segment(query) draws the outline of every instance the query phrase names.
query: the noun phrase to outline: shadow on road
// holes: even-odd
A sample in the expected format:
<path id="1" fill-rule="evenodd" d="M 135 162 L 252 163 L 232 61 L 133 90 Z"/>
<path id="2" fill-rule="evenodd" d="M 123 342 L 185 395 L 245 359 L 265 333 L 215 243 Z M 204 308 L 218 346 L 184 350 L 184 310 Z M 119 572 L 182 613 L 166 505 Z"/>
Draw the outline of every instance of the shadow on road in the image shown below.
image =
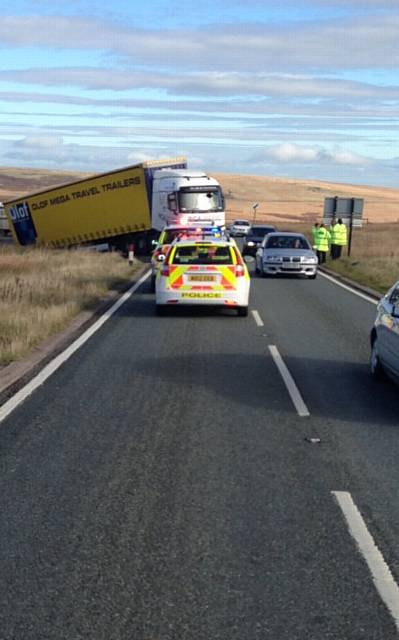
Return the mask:
<path id="1" fill-rule="evenodd" d="M 295 411 L 281 378 L 265 346 L 260 347 L 259 355 L 239 353 L 194 353 L 187 355 L 178 354 L 168 357 L 141 359 L 137 363 L 140 374 L 162 380 L 178 386 L 185 393 L 196 393 L 200 390 L 210 391 L 214 395 L 231 400 L 236 405 L 270 409 L 284 413 Z M 309 409 L 312 417 L 343 422 L 358 423 L 360 430 L 362 424 L 393 427 L 399 431 L 399 400 L 397 388 L 388 380 L 382 384 L 373 380 L 366 363 L 359 363 L 288 358 L 286 362 Z"/>

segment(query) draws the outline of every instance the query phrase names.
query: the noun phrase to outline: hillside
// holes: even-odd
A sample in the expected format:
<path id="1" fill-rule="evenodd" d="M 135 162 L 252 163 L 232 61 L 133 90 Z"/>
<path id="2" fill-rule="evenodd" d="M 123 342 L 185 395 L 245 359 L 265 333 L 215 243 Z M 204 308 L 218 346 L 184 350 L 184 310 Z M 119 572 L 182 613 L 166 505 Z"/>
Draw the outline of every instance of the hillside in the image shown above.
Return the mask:
<path id="1" fill-rule="evenodd" d="M 226 197 L 227 220 L 242 217 L 252 220 L 253 213 L 252 204 L 258 202 L 256 221 L 298 221 L 313 220 L 322 216 L 325 197 L 340 196 L 365 198 L 364 215 L 370 222 L 399 222 L 399 189 L 333 183 L 310 180 L 300 180 L 262 176 L 254 176 L 227 174 L 214 174 L 221 184 Z M 5 201 L 54 186 L 63 184 L 84 178 L 92 174 L 79 172 L 50 171 L 43 169 L 0 168 L 0 200 Z"/>
<path id="2" fill-rule="evenodd" d="M 364 198 L 364 217 L 371 222 L 399 222 L 399 189 L 393 189 L 360 185 L 353 185 L 307 180 L 300 180 L 262 176 L 253 176 L 222 174 L 214 174 L 222 186 L 225 194 L 229 218 L 242 216 L 251 220 L 253 215 L 252 203 L 259 203 L 256 216 L 257 220 L 265 220 L 277 222 L 281 220 L 296 222 L 307 220 L 311 221 L 322 216 L 324 205 L 324 198 L 338 196 Z"/>

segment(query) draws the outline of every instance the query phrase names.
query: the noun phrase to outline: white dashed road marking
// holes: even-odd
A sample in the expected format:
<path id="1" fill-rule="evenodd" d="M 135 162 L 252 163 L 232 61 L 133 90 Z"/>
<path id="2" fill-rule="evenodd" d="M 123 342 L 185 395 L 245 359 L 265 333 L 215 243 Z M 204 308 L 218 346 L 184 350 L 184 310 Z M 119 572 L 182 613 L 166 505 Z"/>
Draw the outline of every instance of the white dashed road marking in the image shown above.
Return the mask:
<path id="1" fill-rule="evenodd" d="M 276 346 L 274 345 L 269 345 L 269 350 L 286 386 L 297 412 L 300 417 L 306 417 L 310 415 L 308 408 L 304 402 L 300 393 L 292 376 L 282 358 Z"/>
<path id="2" fill-rule="evenodd" d="M 258 327 L 263 327 L 264 325 L 259 313 L 257 310 L 252 310 L 251 312 Z"/>

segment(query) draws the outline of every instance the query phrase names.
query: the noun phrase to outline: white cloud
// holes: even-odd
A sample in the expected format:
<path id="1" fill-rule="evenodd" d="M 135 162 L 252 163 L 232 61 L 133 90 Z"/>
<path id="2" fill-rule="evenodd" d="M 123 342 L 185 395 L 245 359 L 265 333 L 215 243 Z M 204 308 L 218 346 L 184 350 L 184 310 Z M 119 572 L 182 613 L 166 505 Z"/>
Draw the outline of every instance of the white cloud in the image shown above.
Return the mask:
<path id="1" fill-rule="evenodd" d="M 346 165 L 363 166 L 371 163 L 371 159 L 365 157 L 344 149 L 336 149 L 332 151 L 326 149 L 319 146 L 305 146 L 287 142 L 280 144 L 267 146 L 260 153 L 255 155 L 252 160 L 258 163 L 273 160 L 283 164 L 309 164 L 309 165 L 322 163 L 327 164 Z"/>
<path id="2" fill-rule="evenodd" d="M 275 97 L 303 99 L 338 99 L 347 101 L 355 99 L 362 100 L 399 101 L 399 86 L 379 86 L 375 84 L 338 79 L 322 78 L 309 75 L 263 74 L 259 73 L 251 75 L 236 72 L 176 73 L 138 72 L 115 69 L 104 69 L 84 67 L 80 68 L 56 68 L 12 70 L 0 71 L 0 80 L 34 85 L 55 86 L 72 86 L 92 90 L 107 90 L 121 91 L 139 89 L 157 89 L 176 95 L 229 96 Z"/>
<path id="3" fill-rule="evenodd" d="M 222 25 L 178 30 L 167 29 L 157 30 L 130 28 L 92 18 L 44 17 L 2 17 L 0 24 L 0 40 L 9 47 L 33 46 L 57 49 L 77 49 L 107 52 L 121 56 L 136 66 L 206 70 L 205 69 L 256 71 L 259 67 L 276 70 L 295 70 L 301 68 L 335 70 L 339 69 L 380 68 L 396 69 L 399 64 L 399 15 L 361 16 L 327 21 L 298 22 L 275 24 L 244 24 L 240 26 Z"/>
<path id="4" fill-rule="evenodd" d="M 61 137 L 57 136 L 42 135 L 40 136 L 28 136 L 20 140 L 16 141 L 16 144 L 21 147 L 43 150 L 58 147 L 64 143 Z"/>

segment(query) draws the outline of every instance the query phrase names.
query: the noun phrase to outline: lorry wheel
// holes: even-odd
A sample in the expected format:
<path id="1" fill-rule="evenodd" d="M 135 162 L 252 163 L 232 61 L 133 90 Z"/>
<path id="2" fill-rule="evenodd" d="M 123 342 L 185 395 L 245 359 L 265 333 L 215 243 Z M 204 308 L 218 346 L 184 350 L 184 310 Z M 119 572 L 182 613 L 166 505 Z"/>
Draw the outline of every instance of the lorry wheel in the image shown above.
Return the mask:
<path id="1" fill-rule="evenodd" d="M 246 317 L 248 314 L 248 306 L 242 306 L 237 308 L 237 315 L 240 317 Z"/>

